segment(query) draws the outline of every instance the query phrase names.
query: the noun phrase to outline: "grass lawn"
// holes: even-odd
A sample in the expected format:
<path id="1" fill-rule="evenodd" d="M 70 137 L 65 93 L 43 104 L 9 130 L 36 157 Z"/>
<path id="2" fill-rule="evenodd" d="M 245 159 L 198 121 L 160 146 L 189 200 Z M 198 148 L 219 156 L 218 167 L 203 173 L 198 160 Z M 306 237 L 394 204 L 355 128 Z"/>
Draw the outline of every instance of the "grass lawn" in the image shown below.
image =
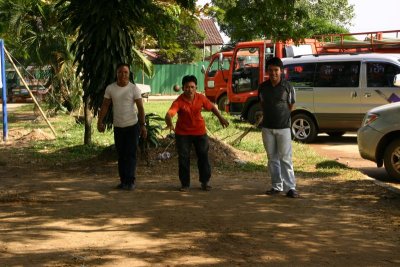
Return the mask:
<path id="1" fill-rule="evenodd" d="M 27 152 L 32 153 L 33 157 L 49 161 L 54 161 L 71 162 L 91 158 L 98 154 L 106 148 L 113 144 L 113 135 L 112 130 L 103 133 L 99 133 L 96 128 L 97 119 L 93 118 L 92 131 L 92 145 L 87 146 L 83 145 L 84 127 L 82 124 L 78 124 L 73 116 L 62 114 L 50 119 L 57 133 L 57 140 L 51 140 L 38 141 L 31 143 L 28 147 L 22 148 Z M 329 173 L 333 172 L 338 173 L 342 176 L 352 178 L 359 173 L 341 164 L 334 161 L 319 157 L 308 145 L 295 142 L 293 142 L 293 159 L 296 173 L 305 173 L 309 176 L 319 175 L 318 177 L 324 176 L 324 172 Z M 246 129 L 251 126 L 249 124 L 241 121 L 236 117 L 231 116 L 225 113 L 223 115 L 230 121 L 230 126 L 225 129 L 221 127 L 217 118 L 210 112 L 203 112 L 203 113 L 210 136 L 229 145 L 234 140 Z M 239 167 L 243 170 L 248 171 L 261 170 L 265 169 L 266 161 L 265 153 L 259 129 L 252 129 L 235 148 L 258 155 L 255 160 L 247 162 Z M 144 103 L 146 113 L 154 113 L 163 118 L 172 101 L 155 101 Z M 38 122 L 24 121 L 10 123 L 10 129 L 17 128 L 22 128 L 27 130 L 40 129 L 50 132 L 45 122 L 42 120 Z M 15 114 L 32 111 L 32 106 L 28 105 L 19 109 Z M 159 138 L 164 138 L 169 132 L 163 130 Z M 164 128 L 166 124 L 163 122 L 159 125 Z M 10 119 L 17 115 L 11 114 Z M 224 166 L 231 169 L 234 166 Z M 318 172 L 312 172 L 318 168 Z"/>

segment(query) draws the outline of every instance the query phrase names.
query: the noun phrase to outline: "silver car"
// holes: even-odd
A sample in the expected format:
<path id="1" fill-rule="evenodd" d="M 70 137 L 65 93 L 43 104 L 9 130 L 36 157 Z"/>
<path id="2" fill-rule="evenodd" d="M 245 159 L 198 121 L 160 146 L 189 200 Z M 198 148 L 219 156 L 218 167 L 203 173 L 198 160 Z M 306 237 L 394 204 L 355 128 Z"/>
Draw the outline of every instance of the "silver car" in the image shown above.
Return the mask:
<path id="1" fill-rule="evenodd" d="M 357 137 L 359 151 L 362 158 L 376 162 L 378 167 L 382 167 L 383 164 L 389 175 L 393 178 L 400 179 L 400 102 L 396 102 L 374 108 L 367 112 L 363 120 L 362 126 L 358 131 Z"/>

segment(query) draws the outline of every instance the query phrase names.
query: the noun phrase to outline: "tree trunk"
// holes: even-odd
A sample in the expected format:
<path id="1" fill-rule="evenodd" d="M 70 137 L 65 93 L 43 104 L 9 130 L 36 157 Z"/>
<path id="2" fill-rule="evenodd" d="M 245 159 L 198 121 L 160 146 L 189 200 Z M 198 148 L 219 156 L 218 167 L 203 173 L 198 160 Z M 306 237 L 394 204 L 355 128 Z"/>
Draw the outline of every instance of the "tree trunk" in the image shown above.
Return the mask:
<path id="1" fill-rule="evenodd" d="M 86 145 L 90 145 L 92 142 L 92 117 L 93 119 L 92 113 L 90 109 L 89 103 L 90 101 L 90 97 L 86 97 L 84 100 L 84 111 L 85 125 L 84 140 L 84 144 Z"/>

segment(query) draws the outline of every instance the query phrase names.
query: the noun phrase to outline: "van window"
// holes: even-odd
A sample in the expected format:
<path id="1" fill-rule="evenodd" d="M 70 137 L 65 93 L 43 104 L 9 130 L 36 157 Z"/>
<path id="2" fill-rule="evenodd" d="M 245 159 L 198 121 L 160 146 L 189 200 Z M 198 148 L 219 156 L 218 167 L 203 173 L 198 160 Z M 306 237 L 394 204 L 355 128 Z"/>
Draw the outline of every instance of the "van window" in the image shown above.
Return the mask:
<path id="1" fill-rule="evenodd" d="M 316 63 L 301 63 L 300 64 L 296 64 L 288 65 L 284 67 L 285 78 L 295 87 L 312 87 L 313 85 L 314 75 Z"/>
<path id="2" fill-rule="evenodd" d="M 323 63 L 318 63 L 316 71 L 315 84 L 316 87 L 359 87 L 360 62 L 325 62 Z"/>
<path id="3" fill-rule="evenodd" d="M 400 67 L 397 66 L 393 64 L 380 62 L 370 62 L 368 63 L 367 64 L 367 86 L 370 87 L 393 87 L 394 76 L 400 73 Z"/>

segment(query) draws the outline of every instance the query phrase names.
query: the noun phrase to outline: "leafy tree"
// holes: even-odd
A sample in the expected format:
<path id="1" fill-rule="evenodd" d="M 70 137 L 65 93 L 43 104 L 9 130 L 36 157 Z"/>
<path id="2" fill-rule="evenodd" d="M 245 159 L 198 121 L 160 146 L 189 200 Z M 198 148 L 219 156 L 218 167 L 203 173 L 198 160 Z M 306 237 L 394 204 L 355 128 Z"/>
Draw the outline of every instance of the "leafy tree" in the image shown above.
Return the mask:
<path id="1" fill-rule="evenodd" d="M 179 22 L 180 20 L 180 26 L 178 30 L 176 39 L 171 43 L 165 44 L 165 46 L 160 48 L 160 54 L 162 58 L 171 63 L 189 63 L 200 60 L 202 56 L 201 50 L 194 45 L 195 42 L 204 39 L 204 34 L 198 26 L 198 19 L 190 12 L 183 10 L 180 15 Z"/>
<path id="2" fill-rule="evenodd" d="M 115 73 L 117 64 L 123 62 L 134 64 L 136 59 L 141 57 L 137 49 L 133 49 L 135 45 L 135 32 L 140 30 L 156 39 L 161 46 L 165 43 L 170 42 L 175 38 L 179 24 L 179 15 L 181 8 L 194 9 L 194 0 L 159 1 L 143 0 L 88 0 L 84 2 L 80 0 L 59 0 L 59 6 L 62 10 L 62 20 L 69 23 L 71 32 L 76 31 L 76 39 L 72 45 L 72 50 L 76 55 L 76 61 L 78 65 L 77 72 L 81 77 L 83 82 L 85 110 L 85 131 L 84 144 L 91 144 L 91 110 L 96 116 L 102 102 L 105 89 L 107 85 L 115 80 Z M 110 120 L 110 113 L 106 119 Z"/>
<path id="3" fill-rule="evenodd" d="M 73 56 L 69 51 L 70 38 L 63 29 L 63 25 L 58 22 L 58 11 L 55 5 L 55 1 L 27 0 L 0 0 L 0 23 L 2 31 L 1 35 L 6 41 L 7 47 L 13 55 L 19 59 L 25 66 L 33 65 L 41 69 L 50 67 L 50 72 L 49 79 L 46 86 L 51 88 L 48 103 L 54 108 L 61 108 L 64 104 L 71 111 L 80 106 L 79 96 L 81 89 L 80 82 L 78 78 L 74 76 Z"/>
<path id="4" fill-rule="evenodd" d="M 138 30 L 134 32 L 135 46 L 141 50 L 148 49 L 157 49 L 160 56 L 157 62 L 180 63 L 190 63 L 201 59 L 202 54 L 200 49 L 192 44 L 201 39 L 205 36 L 198 26 L 198 17 L 196 17 L 196 13 L 182 8 L 179 17 L 179 26 L 177 30 L 176 36 L 173 40 L 171 37 L 169 42 L 164 42 L 161 46 L 155 38 L 145 33 L 143 29 Z"/>
<path id="5" fill-rule="evenodd" d="M 231 37 L 232 41 L 238 41 L 258 39 L 271 39 L 282 40 L 293 39 L 298 40 L 312 36 L 316 34 L 330 33 L 334 33 L 346 31 L 345 27 L 349 25 L 354 13 L 353 6 L 348 4 L 348 0 L 262 0 L 258 1 L 248 0 L 211 0 L 213 5 L 205 9 L 206 14 L 214 17 L 218 22 L 223 32 Z"/>

